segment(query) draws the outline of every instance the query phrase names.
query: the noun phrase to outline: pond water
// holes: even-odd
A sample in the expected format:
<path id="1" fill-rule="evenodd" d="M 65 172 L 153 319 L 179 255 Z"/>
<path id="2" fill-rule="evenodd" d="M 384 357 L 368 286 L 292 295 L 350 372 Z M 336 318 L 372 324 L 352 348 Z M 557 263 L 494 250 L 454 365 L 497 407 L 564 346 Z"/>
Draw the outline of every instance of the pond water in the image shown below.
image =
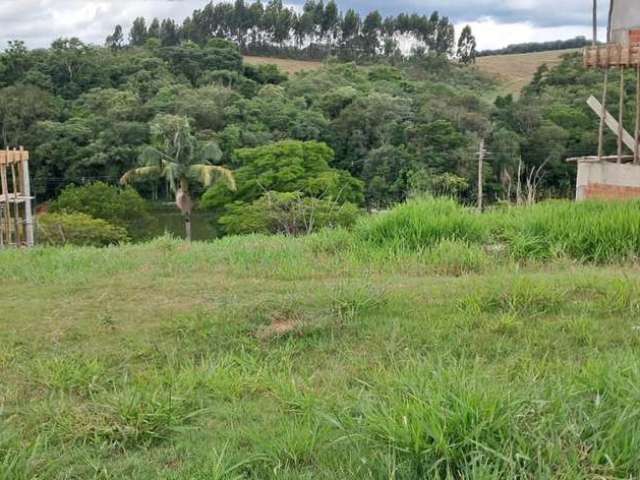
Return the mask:
<path id="1" fill-rule="evenodd" d="M 168 233 L 176 237 L 181 238 L 185 238 L 185 229 L 183 216 L 173 203 L 153 202 L 151 210 L 151 219 L 147 222 L 142 222 L 134 228 L 136 231 L 140 232 L 140 236 L 146 239 L 158 237 Z M 192 232 L 193 240 L 200 241 L 211 240 L 217 238 L 217 231 L 214 224 L 215 216 L 212 212 L 202 211 L 196 209 L 193 214 L 192 223 Z"/>

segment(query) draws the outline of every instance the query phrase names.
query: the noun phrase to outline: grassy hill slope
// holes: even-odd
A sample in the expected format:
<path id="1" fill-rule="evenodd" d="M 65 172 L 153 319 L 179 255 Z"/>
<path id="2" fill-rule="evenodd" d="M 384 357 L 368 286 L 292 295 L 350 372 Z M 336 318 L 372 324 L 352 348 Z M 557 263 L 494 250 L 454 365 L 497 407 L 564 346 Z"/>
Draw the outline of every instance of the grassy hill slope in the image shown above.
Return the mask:
<path id="1" fill-rule="evenodd" d="M 544 63 L 551 67 L 559 64 L 564 54 L 575 52 L 575 50 L 561 50 L 557 51 L 540 52 L 525 54 L 487 56 L 478 58 L 477 65 L 481 71 L 497 79 L 501 87 L 501 92 L 505 94 L 510 93 L 516 95 L 530 82 L 537 69 Z M 275 64 L 288 73 L 293 74 L 298 72 L 318 69 L 322 67 L 322 63 L 314 61 L 303 61 L 265 57 L 244 56 L 244 61 L 249 64 Z"/>
<path id="2" fill-rule="evenodd" d="M 563 55 L 574 52 L 576 50 L 561 50 L 559 51 L 540 52 L 524 54 L 503 55 L 480 57 L 477 61 L 477 65 L 480 70 L 488 74 L 497 78 L 504 88 L 505 93 L 511 93 L 517 95 L 531 80 L 536 71 L 541 65 L 546 64 L 550 67 L 560 64 Z"/>

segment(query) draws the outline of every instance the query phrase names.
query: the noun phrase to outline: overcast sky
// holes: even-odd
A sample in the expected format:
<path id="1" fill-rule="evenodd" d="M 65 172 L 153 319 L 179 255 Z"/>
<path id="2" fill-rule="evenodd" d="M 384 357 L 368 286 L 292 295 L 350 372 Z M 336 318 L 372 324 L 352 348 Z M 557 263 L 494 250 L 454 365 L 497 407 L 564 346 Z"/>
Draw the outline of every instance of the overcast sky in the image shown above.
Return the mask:
<path id="1" fill-rule="evenodd" d="M 591 36 L 591 0 L 344 0 L 337 0 L 342 10 L 352 7 L 364 13 L 377 7 L 384 15 L 402 12 L 416 12 L 420 14 L 428 14 L 435 10 L 452 18 L 459 31 L 462 25 L 470 23 L 478 39 L 480 49 L 496 48 L 515 43 L 572 38 L 578 35 Z M 5 48 L 7 40 L 18 39 L 23 40 L 31 47 L 47 47 L 54 38 L 75 36 L 86 42 L 103 43 L 104 39 L 118 23 L 127 28 L 136 16 L 171 18 L 181 21 L 196 8 L 201 8 L 208 0 L 0 0 L 0 48 Z M 608 2 L 601 0 L 601 20 L 604 25 Z M 288 0 L 286 4 L 300 4 L 304 0 Z"/>

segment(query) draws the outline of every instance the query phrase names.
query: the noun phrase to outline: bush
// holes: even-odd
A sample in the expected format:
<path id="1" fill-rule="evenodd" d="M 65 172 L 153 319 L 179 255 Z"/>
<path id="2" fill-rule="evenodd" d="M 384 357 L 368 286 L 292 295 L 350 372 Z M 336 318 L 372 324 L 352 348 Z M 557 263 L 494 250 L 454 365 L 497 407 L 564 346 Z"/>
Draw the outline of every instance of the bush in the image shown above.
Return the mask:
<path id="1" fill-rule="evenodd" d="M 423 250 L 438 244 L 444 240 L 460 241 L 470 243 L 480 243 L 487 239 L 487 230 L 480 216 L 471 212 L 450 199 L 439 199 L 428 198 L 409 201 L 389 212 L 365 219 L 356 228 L 356 234 L 363 240 L 382 246 L 388 246 L 408 250 Z"/>
<path id="2" fill-rule="evenodd" d="M 81 213 L 97 219 L 101 219 L 111 224 L 125 228 L 131 236 L 137 238 L 142 237 L 142 225 L 148 224 L 151 218 L 149 205 L 132 187 L 123 189 L 100 182 L 96 182 L 83 186 L 70 186 L 64 189 L 57 199 L 53 202 L 50 208 L 50 213 L 65 213 L 70 214 Z"/>
<path id="3" fill-rule="evenodd" d="M 246 64 L 244 66 L 244 76 L 260 84 L 280 84 L 284 82 L 288 79 L 288 75 L 280 70 L 277 65 L 269 64 L 256 65 Z"/>
<path id="4" fill-rule="evenodd" d="M 320 229 L 328 227 L 350 227 L 354 225 L 359 214 L 359 209 L 351 203 L 339 204 L 335 201 L 306 197 L 298 192 L 285 193 L 275 192 L 269 192 L 250 204 L 238 203 L 227 208 L 227 213 L 219 219 L 219 223 L 223 226 L 226 233 L 234 235 L 253 233 L 298 235 L 311 233 Z"/>
<path id="5" fill-rule="evenodd" d="M 92 246 L 101 247 L 120 244 L 128 240 L 127 231 L 122 227 L 113 225 L 101 219 L 97 219 L 82 213 L 69 214 L 65 213 L 51 213 L 43 215 L 38 218 L 38 243 L 46 245 L 59 246 L 68 244 L 80 246 Z"/>

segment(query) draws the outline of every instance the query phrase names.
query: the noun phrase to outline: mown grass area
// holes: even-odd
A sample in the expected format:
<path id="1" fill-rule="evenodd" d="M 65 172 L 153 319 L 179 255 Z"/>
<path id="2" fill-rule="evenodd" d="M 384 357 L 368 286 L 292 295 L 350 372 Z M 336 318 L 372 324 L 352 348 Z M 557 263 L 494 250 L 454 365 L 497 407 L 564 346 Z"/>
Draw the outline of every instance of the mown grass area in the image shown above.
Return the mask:
<path id="1" fill-rule="evenodd" d="M 503 95 L 511 94 L 517 96 L 521 93 L 522 89 L 530 83 L 534 75 L 540 66 L 545 65 L 551 68 L 560 64 L 565 55 L 577 53 L 579 51 L 574 49 L 556 51 L 538 52 L 523 54 L 512 54 L 481 57 L 477 58 L 477 69 L 496 78 L 503 88 Z"/>
<path id="2" fill-rule="evenodd" d="M 627 240 L 625 255 L 595 258 L 569 248 L 573 239 L 562 237 L 559 210 L 577 209 L 598 215 L 599 206 L 545 205 L 524 212 L 496 212 L 481 217 L 446 203 L 418 202 L 360 224 L 353 232 L 329 231 L 305 238 L 241 237 L 190 245 L 166 237 L 147 244 L 106 249 L 74 248 L 0 252 L 0 479 L 327 479 L 346 478 L 403 479 L 604 479 L 637 478 L 640 473 L 640 271 L 632 257 L 636 244 Z M 531 244 L 542 245 L 553 255 L 523 255 L 522 238 L 531 230 Z M 608 207 L 627 210 L 624 216 L 602 215 L 604 219 L 619 218 L 624 225 L 635 221 L 633 204 Z M 553 208 L 558 221 L 541 234 L 534 227 Z M 590 220 L 582 234 L 590 239 L 598 230 Z M 603 233 L 600 242 L 610 242 L 612 237 Z M 637 232 L 622 225 L 618 232 Z"/>

